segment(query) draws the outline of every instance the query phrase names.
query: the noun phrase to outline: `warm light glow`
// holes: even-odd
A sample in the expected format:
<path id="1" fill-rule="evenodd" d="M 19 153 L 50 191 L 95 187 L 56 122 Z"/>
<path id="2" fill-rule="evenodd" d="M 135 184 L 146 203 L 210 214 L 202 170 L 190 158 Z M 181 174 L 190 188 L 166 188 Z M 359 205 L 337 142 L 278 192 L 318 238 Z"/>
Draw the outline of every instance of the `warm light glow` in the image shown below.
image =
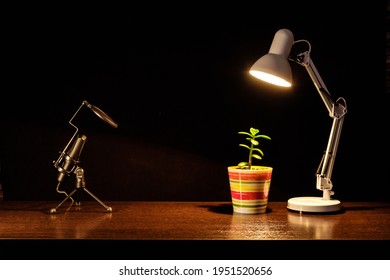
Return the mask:
<path id="1" fill-rule="evenodd" d="M 286 87 L 291 87 L 291 83 L 290 83 L 283 79 L 277 76 L 263 72 L 259 71 L 252 70 L 251 69 L 250 74 L 257 78 L 269 83 L 279 86 Z"/>

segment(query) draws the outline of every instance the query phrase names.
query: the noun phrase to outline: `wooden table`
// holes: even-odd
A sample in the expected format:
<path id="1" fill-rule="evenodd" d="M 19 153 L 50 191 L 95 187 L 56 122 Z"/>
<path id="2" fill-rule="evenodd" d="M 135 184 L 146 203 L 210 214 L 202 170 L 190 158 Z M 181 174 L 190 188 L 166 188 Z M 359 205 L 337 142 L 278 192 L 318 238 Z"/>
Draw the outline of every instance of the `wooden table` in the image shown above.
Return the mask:
<path id="1" fill-rule="evenodd" d="M 362 242 L 373 241 L 366 246 L 370 248 L 372 244 L 388 245 L 390 238 L 390 202 L 342 202 L 343 212 L 334 214 L 300 214 L 286 209 L 286 202 L 269 202 L 269 210 L 266 214 L 252 215 L 232 214 L 231 202 L 153 202 L 113 201 L 104 203 L 113 208 L 111 212 L 107 212 L 105 208 L 95 201 L 83 201 L 80 206 L 70 206 L 70 201 L 61 206 L 54 215 L 49 211 L 59 203 L 54 201 L 1 201 L 0 206 L 0 240 L 27 242 L 32 240 L 49 242 L 60 239 L 65 244 L 70 240 L 99 241 L 99 248 L 104 241 L 110 241 L 108 247 L 123 244 L 142 244 L 142 246 L 153 246 L 151 241 L 164 241 L 164 244 L 176 244 L 181 240 L 195 244 L 200 240 L 204 247 L 212 241 L 213 246 L 221 241 L 229 240 L 235 242 L 240 241 L 237 246 L 255 241 L 282 241 L 278 243 L 260 243 L 264 246 L 284 246 L 284 241 L 297 241 L 287 243 L 299 247 L 303 240 L 306 245 L 312 241 L 332 241 L 332 246 L 340 246 L 333 241 L 352 241 L 353 246 L 361 246 Z M 314 244 L 327 248 L 328 242 L 317 242 Z M 191 249 L 198 249 L 196 244 Z M 93 242 L 88 244 L 97 245 Z"/>

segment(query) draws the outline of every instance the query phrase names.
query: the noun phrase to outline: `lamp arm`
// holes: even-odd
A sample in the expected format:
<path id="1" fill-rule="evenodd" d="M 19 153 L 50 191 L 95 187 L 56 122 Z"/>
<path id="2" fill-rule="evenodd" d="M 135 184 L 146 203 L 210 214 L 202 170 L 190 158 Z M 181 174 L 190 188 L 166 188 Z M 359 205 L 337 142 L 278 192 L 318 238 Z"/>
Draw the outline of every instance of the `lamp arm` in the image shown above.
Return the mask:
<path id="1" fill-rule="evenodd" d="M 309 55 L 309 52 L 304 52 L 298 56 L 297 62 L 305 67 L 315 86 L 328 111 L 330 116 L 333 120 L 327 147 L 316 173 L 317 180 L 316 181 L 316 188 L 323 191 L 323 199 L 328 200 L 334 193 L 332 190 L 333 185 L 331 179 L 332 173 L 337 151 L 345 114 L 347 113 L 347 106 L 344 98 L 338 98 L 336 101 L 332 100 L 331 96 L 326 87 L 322 79 Z"/>

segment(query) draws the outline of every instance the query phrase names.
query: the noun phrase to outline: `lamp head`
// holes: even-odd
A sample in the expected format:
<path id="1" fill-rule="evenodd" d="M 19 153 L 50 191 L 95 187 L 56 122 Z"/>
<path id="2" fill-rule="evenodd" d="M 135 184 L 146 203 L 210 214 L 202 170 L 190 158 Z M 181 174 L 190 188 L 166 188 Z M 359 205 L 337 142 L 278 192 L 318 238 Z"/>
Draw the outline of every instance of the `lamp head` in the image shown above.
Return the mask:
<path id="1" fill-rule="evenodd" d="M 280 29 L 275 33 L 273 41 L 270 48 L 269 52 L 256 61 L 250 69 L 249 73 L 255 77 L 264 81 L 270 83 L 280 86 L 286 87 L 290 87 L 292 82 L 292 76 L 291 69 L 290 65 L 288 61 L 288 57 L 292 46 L 294 42 L 294 38 L 293 34 L 290 30 L 286 29 Z"/>

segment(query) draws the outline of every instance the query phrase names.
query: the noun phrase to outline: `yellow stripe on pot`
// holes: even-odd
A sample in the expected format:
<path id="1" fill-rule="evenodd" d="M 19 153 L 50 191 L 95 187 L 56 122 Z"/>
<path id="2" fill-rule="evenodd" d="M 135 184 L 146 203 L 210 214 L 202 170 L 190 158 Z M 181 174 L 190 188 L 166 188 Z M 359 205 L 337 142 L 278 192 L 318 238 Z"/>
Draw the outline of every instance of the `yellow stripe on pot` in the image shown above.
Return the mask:
<path id="1" fill-rule="evenodd" d="M 270 183 L 260 186 L 257 184 L 249 184 L 244 185 L 236 184 L 231 184 L 230 186 L 231 190 L 236 191 L 241 191 L 248 192 L 252 191 L 261 192 L 268 191 L 270 188 Z"/>
<path id="2" fill-rule="evenodd" d="M 260 205 L 264 204 L 265 205 L 267 204 L 267 200 L 253 200 L 247 201 L 235 199 L 232 199 L 232 201 L 233 205 L 240 206 L 247 206 L 247 207 L 252 205 Z"/>

